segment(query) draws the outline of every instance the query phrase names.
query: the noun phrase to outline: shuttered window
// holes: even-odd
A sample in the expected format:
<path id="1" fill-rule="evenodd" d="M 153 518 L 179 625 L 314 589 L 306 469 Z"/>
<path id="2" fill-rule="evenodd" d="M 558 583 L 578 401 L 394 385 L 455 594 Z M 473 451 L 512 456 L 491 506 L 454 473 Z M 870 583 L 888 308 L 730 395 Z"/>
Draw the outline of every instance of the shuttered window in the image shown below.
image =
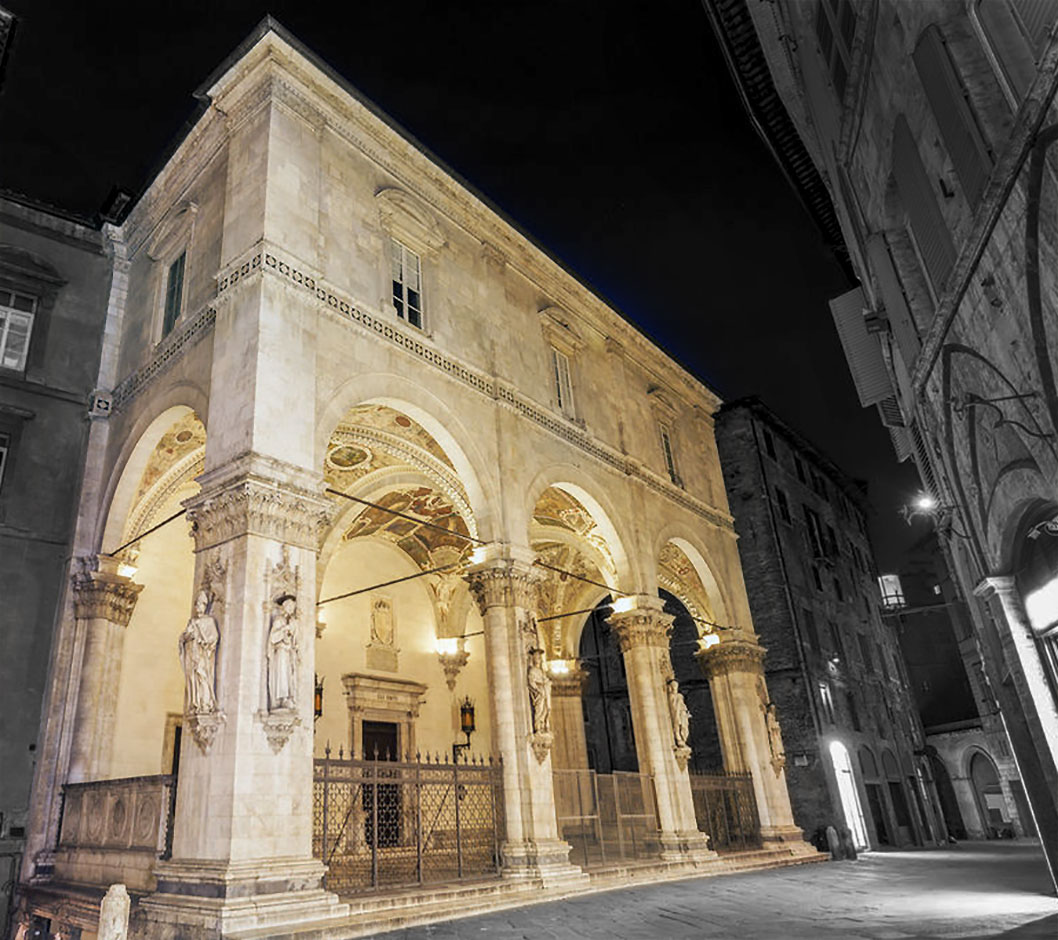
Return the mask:
<path id="1" fill-rule="evenodd" d="M 974 208 L 979 202 L 993 165 L 992 154 L 982 134 L 965 88 L 956 70 L 943 37 L 936 26 L 929 26 L 921 35 L 913 57 L 922 85 L 967 200 Z"/>
<path id="2" fill-rule="evenodd" d="M 877 337 L 867 332 L 864 315 L 864 296 L 861 288 L 856 288 L 828 302 L 830 307 L 861 404 L 866 407 L 892 395 L 892 385 L 882 356 L 880 344 Z"/>
<path id="3" fill-rule="evenodd" d="M 170 265 L 167 276 L 163 323 L 163 336 L 169 335 L 180 316 L 182 304 L 186 253 L 181 253 L 177 259 Z"/>
<path id="4" fill-rule="evenodd" d="M 913 422 L 910 428 L 916 463 L 918 467 L 921 480 L 925 488 L 935 499 L 939 499 L 940 493 L 931 458 L 924 438 L 917 424 Z"/>
<path id="5" fill-rule="evenodd" d="M 1058 16 L 1058 5 L 1052 0 L 1011 0 L 1011 5 L 1022 26 L 1028 39 L 1032 51 L 1037 58 L 1047 40 L 1051 28 Z"/>
<path id="6" fill-rule="evenodd" d="M 956 257 L 954 246 L 920 157 L 917 145 L 904 116 L 900 115 L 895 122 L 893 146 L 893 170 L 901 203 L 905 210 L 910 229 L 935 294 L 941 294 Z"/>
<path id="7" fill-rule="evenodd" d="M 1013 8 L 1009 0 L 977 0 L 978 16 L 988 43 L 996 55 L 1005 76 L 1016 98 L 1023 99 L 1033 82 L 1036 72 L 1036 58 L 1020 18 Z M 1051 8 L 1058 13 L 1058 4 Z"/>
<path id="8" fill-rule="evenodd" d="M 567 355 L 554 347 L 551 347 L 553 382 L 555 395 L 560 409 L 571 418 L 574 413 L 569 359 Z"/>
<path id="9" fill-rule="evenodd" d="M 916 327 L 884 236 L 878 232 L 870 238 L 867 246 L 870 267 L 877 279 L 889 324 L 905 363 L 911 368 L 917 357 L 920 347 L 919 335 Z"/>
<path id="10" fill-rule="evenodd" d="M 816 34 L 821 54 L 826 62 L 828 71 L 839 99 L 843 98 L 850 70 L 852 42 L 855 34 L 856 18 L 850 0 L 818 0 L 815 21 Z"/>

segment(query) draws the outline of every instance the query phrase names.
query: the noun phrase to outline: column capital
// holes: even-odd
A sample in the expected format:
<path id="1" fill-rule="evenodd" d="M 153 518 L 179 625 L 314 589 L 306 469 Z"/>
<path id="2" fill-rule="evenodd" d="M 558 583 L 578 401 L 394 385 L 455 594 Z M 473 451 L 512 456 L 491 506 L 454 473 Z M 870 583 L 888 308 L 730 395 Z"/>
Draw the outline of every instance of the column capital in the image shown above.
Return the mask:
<path id="1" fill-rule="evenodd" d="M 108 621 L 127 628 L 139 594 L 143 589 L 143 585 L 136 584 L 128 577 L 118 573 L 118 559 L 101 554 L 96 561 L 98 567 L 94 570 L 85 570 L 74 577 L 73 584 L 75 615 L 78 619 L 90 620 L 99 619 Z"/>
<path id="2" fill-rule="evenodd" d="M 535 557 L 531 552 L 500 543 L 490 543 L 475 550 L 475 554 L 484 557 L 466 571 L 464 578 L 483 616 L 489 608 L 500 606 L 535 610 L 537 606 L 536 586 L 545 576 L 543 571 L 531 563 Z"/>
<path id="3" fill-rule="evenodd" d="M 581 697 L 589 677 L 589 673 L 583 669 L 580 660 L 575 659 L 566 661 L 568 667 L 567 671 L 555 671 L 553 667 L 547 671 L 551 682 L 552 697 Z"/>
<path id="4" fill-rule="evenodd" d="M 615 604 L 613 612 L 606 618 L 617 638 L 622 652 L 639 647 L 651 647 L 668 649 L 670 632 L 674 617 L 664 612 L 661 599 L 652 595 L 637 595 L 619 599 Z"/>
<path id="5" fill-rule="evenodd" d="M 985 600 L 993 594 L 999 597 L 1012 596 L 1017 592 L 1016 582 L 1014 576 L 990 576 L 982 579 L 973 589 L 974 595 Z"/>
<path id="6" fill-rule="evenodd" d="M 256 454 L 247 454 L 198 478 L 203 488 L 200 493 L 184 502 L 198 552 L 244 535 L 256 535 L 315 551 L 332 518 L 334 505 L 322 495 L 324 486 L 320 478 L 292 465 Z"/>
<path id="7" fill-rule="evenodd" d="M 706 678 L 735 673 L 763 674 L 763 665 L 766 649 L 754 640 L 740 639 L 725 640 L 710 647 L 702 647 L 694 654 Z"/>

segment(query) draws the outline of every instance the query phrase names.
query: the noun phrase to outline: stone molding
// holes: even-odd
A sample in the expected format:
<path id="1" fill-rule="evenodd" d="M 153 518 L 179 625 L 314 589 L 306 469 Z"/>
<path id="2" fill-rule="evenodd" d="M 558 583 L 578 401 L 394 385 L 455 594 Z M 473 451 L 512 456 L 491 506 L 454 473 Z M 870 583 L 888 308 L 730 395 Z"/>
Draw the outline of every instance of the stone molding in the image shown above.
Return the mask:
<path id="1" fill-rule="evenodd" d="M 669 638 L 674 617 L 659 610 L 644 608 L 630 610 L 611 613 L 607 619 L 617 637 L 622 654 L 634 648 L 646 647 L 659 648 L 667 651 L 669 647 Z"/>
<path id="2" fill-rule="evenodd" d="M 763 665 L 766 649 L 754 640 L 737 639 L 724 641 L 707 649 L 700 649 L 694 654 L 704 675 L 708 678 L 735 673 L 763 674 Z"/>
<path id="3" fill-rule="evenodd" d="M 489 608 L 500 606 L 505 607 L 516 607 L 531 611 L 535 609 L 537 584 L 545 576 L 541 570 L 520 562 L 507 559 L 469 572 L 464 577 L 483 617 Z"/>
<path id="4" fill-rule="evenodd" d="M 317 492 L 258 474 L 255 466 L 214 487 L 209 487 L 209 473 L 202 479 L 203 491 L 184 502 L 196 545 L 196 551 L 201 551 L 244 535 L 258 535 L 291 545 L 316 551 L 330 523 L 333 505 Z M 261 463 L 260 456 L 245 461 L 250 464 Z M 275 465 L 277 470 L 283 470 L 278 461 L 264 460 Z"/>
<path id="5" fill-rule="evenodd" d="M 277 709 L 270 712 L 258 712 L 257 716 L 263 728 L 266 738 L 273 753 L 278 754 L 292 735 L 295 729 L 302 724 L 302 720 L 295 709 Z"/>
<path id="6" fill-rule="evenodd" d="M 224 711 L 217 710 L 212 712 L 193 712 L 185 714 L 184 721 L 203 754 L 208 754 L 219 728 L 227 720 Z"/>
<path id="7" fill-rule="evenodd" d="M 75 614 L 77 619 L 90 620 L 105 620 L 123 627 L 127 627 L 133 613 L 139 593 L 143 590 L 143 585 L 136 584 L 127 578 L 101 572 L 91 572 L 86 576 L 79 576 L 73 582 Z"/>

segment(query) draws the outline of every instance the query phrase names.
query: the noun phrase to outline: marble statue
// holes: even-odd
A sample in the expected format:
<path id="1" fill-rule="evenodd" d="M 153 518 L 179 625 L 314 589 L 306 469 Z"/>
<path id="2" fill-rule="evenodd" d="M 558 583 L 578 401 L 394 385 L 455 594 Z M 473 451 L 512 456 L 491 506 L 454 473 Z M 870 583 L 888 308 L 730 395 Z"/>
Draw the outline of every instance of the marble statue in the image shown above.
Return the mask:
<path id="1" fill-rule="evenodd" d="M 200 591 L 196 597 L 194 613 L 180 637 L 179 648 L 185 679 L 185 701 L 187 714 L 210 713 L 216 711 L 215 679 L 216 655 L 219 639 L 218 621 L 210 614 L 211 604 L 207 591 Z"/>
<path id="2" fill-rule="evenodd" d="M 544 651 L 539 648 L 534 648 L 529 651 L 529 663 L 527 673 L 527 679 L 532 717 L 532 730 L 534 734 L 550 734 L 551 692 L 551 681 L 544 668 Z"/>
<path id="3" fill-rule="evenodd" d="M 682 748 L 688 747 L 690 715 L 683 694 L 679 691 L 678 682 L 674 677 L 667 681 L 669 705 L 675 743 L 677 747 Z"/>
<path id="4" fill-rule="evenodd" d="M 764 711 L 770 749 L 772 756 L 772 762 L 777 774 L 785 765 L 786 758 L 782 741 L 780 727 L 777 716 L 777 706 L 773 703 L 769 703 Z"/>
<path id="5" fill-rule="evenodd" d="M 296 708 L 296 677 L 300 656 L 298 640 L 298 616 L 296 600 L 293 595 L 287 594 L 276 599 L 276 605 L 279 609 L 273 613 L 269 632 L 267 652 L 269 711 L 292 709 Z"/>

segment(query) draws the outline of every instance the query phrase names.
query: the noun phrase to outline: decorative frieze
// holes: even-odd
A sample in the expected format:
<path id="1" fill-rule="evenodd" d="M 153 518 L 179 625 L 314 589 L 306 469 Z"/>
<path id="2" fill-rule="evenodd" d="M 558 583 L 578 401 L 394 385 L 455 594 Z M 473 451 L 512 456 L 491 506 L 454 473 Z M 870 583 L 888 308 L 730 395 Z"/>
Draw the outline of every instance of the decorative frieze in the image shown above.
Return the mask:
<path id="1" fill-rule="evenodd" d="M 763 662 L 766 650 L 754 640 L 737 639 L 723 641 L 710 647 L 699 649 L 695 654 L 703 673 L 707 678 L 736 672 L 757 673 L 763 672 Z"/>
<path id="2" fill-rule="evenodd" d="M 522 563 L 509 560 L 503 560 L 496 564 L 472 571 L 464 576 L 483 616 L 489 608 L 500 606 L 521 608 L 525 610 L 534 610 L 536 602 L 536 585 L 545 576 L 541 570 Z"/>
<path id="3" fill-rule="evenodd" d="M 260 480 L 245 478 L 217 492 L 199 495 L 184 502 L 198 552 L 244 535 L 256 535 L 315 551 L 330 522 L 332 507 L 327 501 L 311 492 L 282 488 L 277 484 Z"/>
<path id="4" fill-rule="evenodd" d="M 614 612 L 607 618 L 619 643 L 622 654 L 634 648 L 645 647 L 661 648 L 667 651 L 669 646 L 669 637 L 674 617 L 659 610 L 644 608 L 638 608 L 633 610 Z"/>

